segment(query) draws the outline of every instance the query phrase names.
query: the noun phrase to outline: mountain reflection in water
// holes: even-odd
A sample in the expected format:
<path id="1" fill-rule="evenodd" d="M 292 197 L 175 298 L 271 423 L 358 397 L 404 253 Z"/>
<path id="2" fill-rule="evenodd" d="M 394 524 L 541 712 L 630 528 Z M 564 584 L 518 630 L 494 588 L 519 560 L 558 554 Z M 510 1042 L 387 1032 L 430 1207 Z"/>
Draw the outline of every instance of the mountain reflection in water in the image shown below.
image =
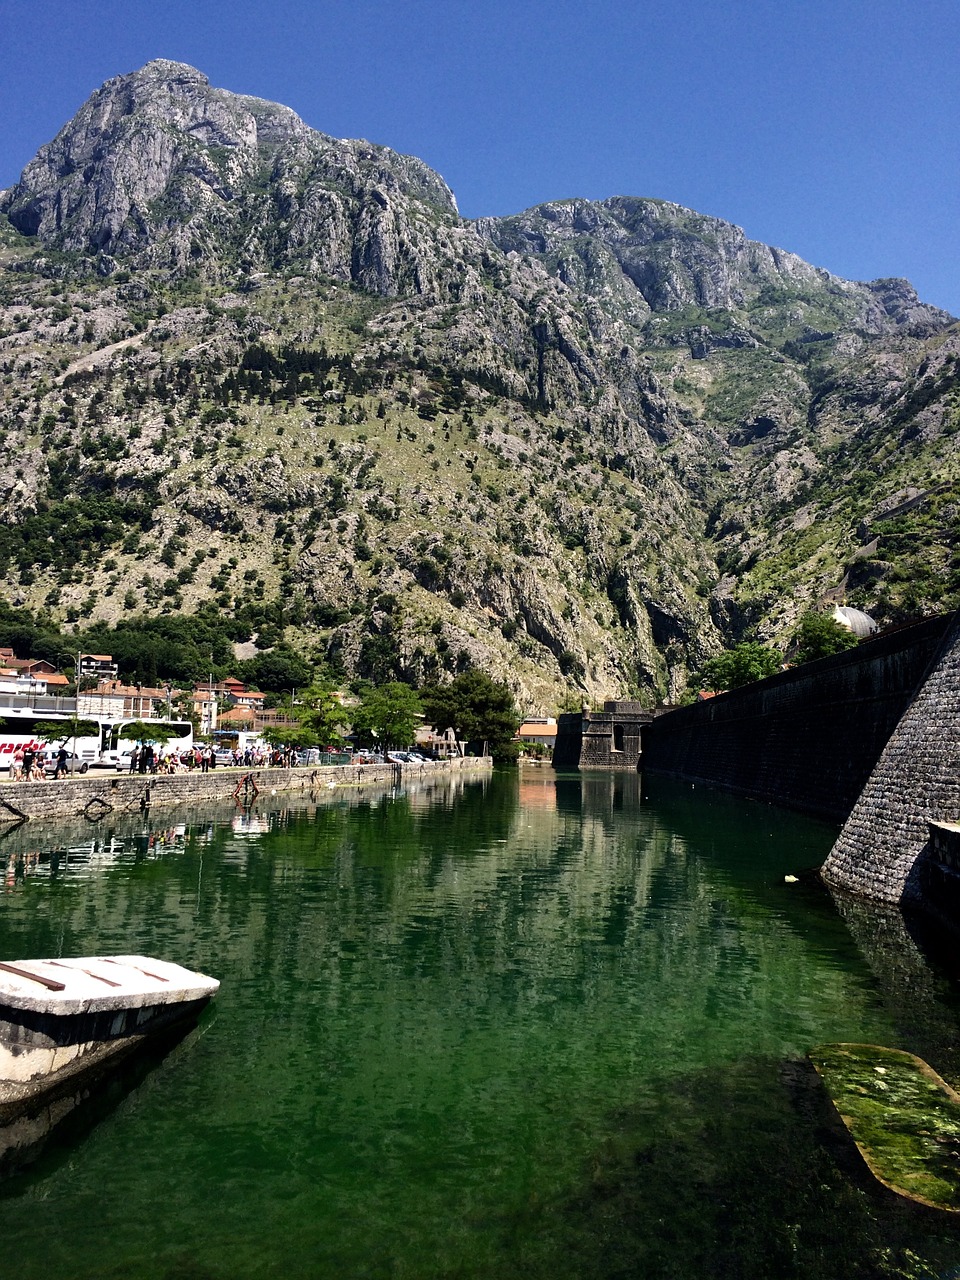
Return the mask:
<path id="1" fill-rule="evenodd" d="M 3 1185 L 5 1234 L 21 1275 L 102 1275 L 104 1239 L 118 1276 L 469 1276 L 861 1277 L 936 1274 L 960 1261 L 958 1228 L 906 1205 L 861 1175 L 804 1060 L 809 1046 L 831 1040 L 870 1040 L 924 1052 L 949 1079 L 956 1018 L 955 990 L 908 932 L 886 929 L 882 963 L 869 947 L 871 912 L 855 919 L 813 880 L 785 886 L 784 875 L 820 865 L 836 833 L 826 825 L 715 793 L 615 774 L 561 776 L 540 768 L 474 782 L 325 795 L 297 809 L 276 798 L 248 812 L 224 807 L 146 820 L 139 813 L 85 831 L 99 848 L 52 868 L 52 848 L 83 848 L 84 840 L 20 828 L 0 842 L 16 871 L 0 904 L 3 955 L 154 953 L 219 977 L 223 986 L 198 1035 L 155 1066 L 86 1132 L 54 1136 L 39 1162 Z"/>

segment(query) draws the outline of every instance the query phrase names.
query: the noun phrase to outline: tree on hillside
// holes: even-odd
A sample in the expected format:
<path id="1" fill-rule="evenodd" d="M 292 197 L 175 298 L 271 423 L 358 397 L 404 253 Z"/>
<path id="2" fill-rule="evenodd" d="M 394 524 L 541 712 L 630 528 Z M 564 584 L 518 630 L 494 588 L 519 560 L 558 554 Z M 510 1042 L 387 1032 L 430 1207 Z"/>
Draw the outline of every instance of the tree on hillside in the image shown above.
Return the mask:
<path id="1" fill-rule="evenodd" d="M 308 686 L 298 693 L 297 703 L 291 709 L 302 730 L 312 738 L 312 744 L 305 741 L 301 745 L 328 746 L 342 741 L 343 730 L 349 718 L 343 707 L 327 686 L 315 684 Z"/>
<path id="2" fill-rule="evenodd" d="M 302 689 L 314 679 L 312 668 L 294 651 L 284 646 L 279 646 L 268 652 L 259 653 L 253 658 L 237 664 L 240 676 L 262 690 L 278 693 L 293 689 Z"/>
<path id="3" fill-rule="evenodd" d="M 696 678 L 700 688 L 720 691 L 737 688 L 761 679 L 780 670 L 783 658 L 780 653 L 758 642 L 744 642 L 706 661 Z"/>
<path id="4" fill-rule="evenodd" d="M 516 750 L 513 740 L 521 722 L 510 687 L 495 681 L 481 670 L 471 669 L 457 676 L 448 685 L 426 687 L 421 693 L 424 714 L 427 721 L 440 733 L 452 727 L 461 742 L 486 743 L 489 751 L 498 763 L 516 759 Z"/>
<path id="5" fill-rule="evenodd" d="M 802 616 L 798 627 L 793 636 L 793 642 L 796 646 L 793 657 L 795 662 L 802 663 L 843 652 L 858 645 L 858 639 L 851 630 L 838 622 L 830 615 L 809 611 Z"/>
<path id="6" fill-rule="evenodd" d="M 361 695 L 360 705 L 351 711 L 352 727 L 363 743 L 368 744 L 377 739 L 382 746 L 406 747 L 414 741 L 416 729 L 422 717 L 423 710 L 420 698 L 414 689 L 402 682 L 391 682 L 384 685 L 368 688 Z"/>
<path id="7" fill-rule="evenodd" d="M 298 750 L 318 746 L 321 741 L 314 732 L 300 724 L 269 726 L 263 729 L 260 735 L 271 747 L 291 747 Z"/>

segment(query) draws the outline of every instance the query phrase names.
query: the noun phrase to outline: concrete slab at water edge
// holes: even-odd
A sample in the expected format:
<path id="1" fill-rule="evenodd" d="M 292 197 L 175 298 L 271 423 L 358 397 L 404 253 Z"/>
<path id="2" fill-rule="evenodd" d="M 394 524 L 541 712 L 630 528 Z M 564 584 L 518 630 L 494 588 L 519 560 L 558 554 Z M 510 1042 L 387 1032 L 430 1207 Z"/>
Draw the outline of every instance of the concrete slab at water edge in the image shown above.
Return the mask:
<path id="1" fill-rule="evenodd" d="M 132 1053 L 158 1032 L 196 1018 L 219 988 L 219 980 L 153 957 L 129 955 L 53 959 L 49 958 L 0 962 L 0 1124 L 16 1118 L 39 1099 L 77 1086 L 78 1082 L 103 1074 L 121 1057 Z"/>
<path id="2" fill-rule="evenodd" d="M 219 988 L 219 981 L 171 962 L 137 955 L 0 961 L 0 1007 L 45 1013 L 57 1017 L 75 1014 L 176 1003 L 212 997 Z"/>

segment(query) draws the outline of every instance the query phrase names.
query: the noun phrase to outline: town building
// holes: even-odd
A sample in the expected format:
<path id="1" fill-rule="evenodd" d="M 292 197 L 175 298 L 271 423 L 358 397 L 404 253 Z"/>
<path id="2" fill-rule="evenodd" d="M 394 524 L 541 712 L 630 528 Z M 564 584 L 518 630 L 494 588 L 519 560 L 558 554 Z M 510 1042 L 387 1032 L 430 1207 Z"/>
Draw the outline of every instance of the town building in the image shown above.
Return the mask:
<path id="1" fill-rule="evenodd" d="M 172 699 L 178 692 L 169 687 L 151 687 L 139 685 L 126 685 L 117 680 L 105 680 L 97 684 L 94 688 L 80 691 L 77 697 L 78 714 L 110 719 L 171 719 Z"/>
<path id="2" fill-rule="evenodd" d="M 113 661 L 112 655 L 82 654 L 77 655 L 77 680 L 94 679 L 98 682 L 116 679 L 118 674 L 118 665 Z"/>
<path id="3" fill-rule="evenodd" d="M 556 719 L 545 717 L 530 717 L 522 723 L 517 732 L 516 739 L 525 745 L 539 747 L 543 749 L 552 751 L 555 746 L 558 728 Z"/>

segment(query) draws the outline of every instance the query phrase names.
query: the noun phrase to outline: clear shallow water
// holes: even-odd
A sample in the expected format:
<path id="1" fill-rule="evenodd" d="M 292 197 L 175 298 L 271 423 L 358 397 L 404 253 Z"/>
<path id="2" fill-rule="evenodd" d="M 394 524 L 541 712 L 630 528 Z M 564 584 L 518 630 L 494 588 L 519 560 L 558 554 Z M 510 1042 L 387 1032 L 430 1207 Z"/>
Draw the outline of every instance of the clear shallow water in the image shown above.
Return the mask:
<path id="1" fill-rule="evenodd" d="M 960 1078 L 955 985 L 917 946 L 899 918 L 842 907 L 813 884 L 784 885 L 783 876 L 821 863 L 835 831 L 783 812 L 686 787 L 655 786 L 642 798 L 639 778 L 528 771 L 470 785 L 326 800 L 318 808 L 259 810 L 250 821 L 221 810 L 173 829 L 167 816 L 99 832 L 101 846 L 83 852 L 76 833 L 28 845 L 26 828 L 7 837 L 7 886 L 0 903 L 1 958 L 119 952 L 158 954 L 220 977 L 223 988 L 196 1031 L 164 1057 L 135 1064 L 64 1124 L 31 1166 L 0 1184 L 0 1228 L 17 1276 L 218 1277 L 833 1277 L 949 1274 L 960 1261 L 960 1232 L 950 1220 L 907 1207 L 870 1183 L 835 1134 L 802 1057 L 818 1041 L 871 1040 L 919 1051 L 951 1079 Z"/>

